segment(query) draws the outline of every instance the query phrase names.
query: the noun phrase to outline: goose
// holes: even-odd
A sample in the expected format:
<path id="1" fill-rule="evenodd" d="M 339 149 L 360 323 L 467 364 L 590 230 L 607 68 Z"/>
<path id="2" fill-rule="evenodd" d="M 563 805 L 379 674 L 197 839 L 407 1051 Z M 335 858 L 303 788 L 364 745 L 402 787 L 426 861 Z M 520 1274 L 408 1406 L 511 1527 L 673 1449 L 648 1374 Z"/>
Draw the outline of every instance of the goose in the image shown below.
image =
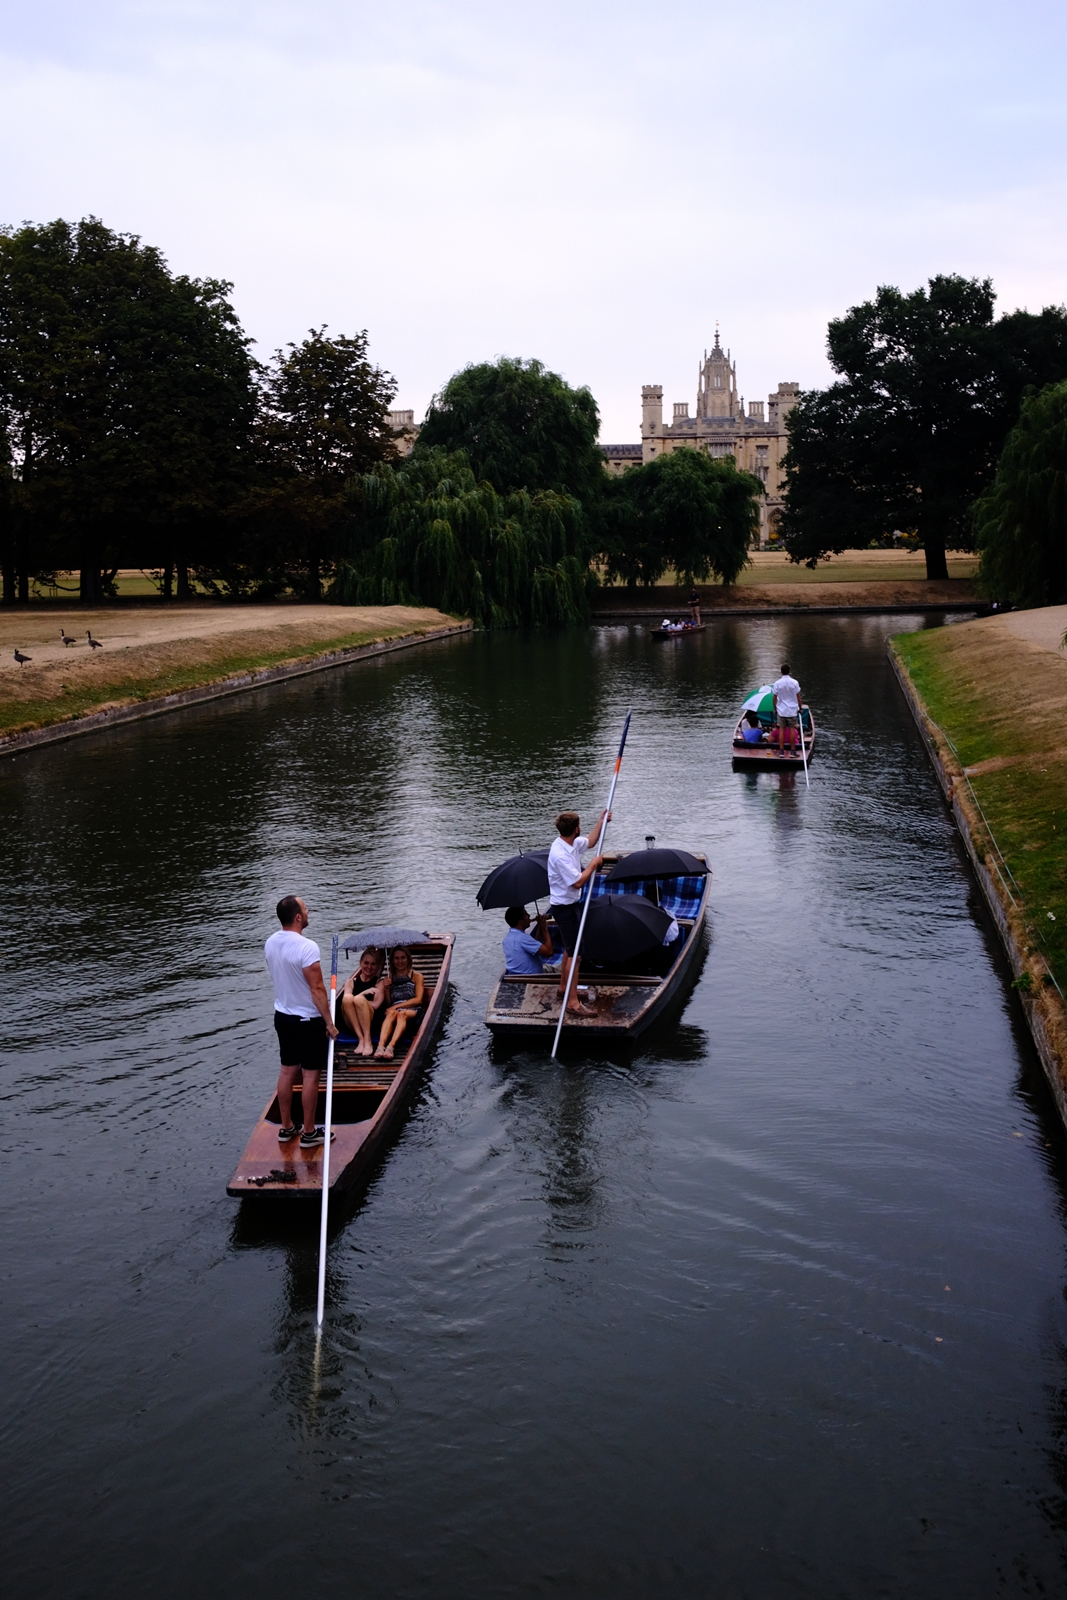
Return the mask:
<path id="1" fill-rule="evenodd" d="M 75 636 L 66 635 L 65 628 L 61 626 L 61 638 L 64 645 L 68 647 L 75 645 L 76 641 Z"/>
<path id="2" fill-rule="evenodd" d="M 33 659 L 22 653 L 16 648 L 14 651 L 14 659 L 18 662 L 20 666 Z"/>
<path id="3" fill-rule="evenodd" d="M 91 649 L 99 649 L 104 647 L 101 642 L 94 639 L 91 634 L 91 630 L 87 630 L 87 637 L 89 645 Z"/>

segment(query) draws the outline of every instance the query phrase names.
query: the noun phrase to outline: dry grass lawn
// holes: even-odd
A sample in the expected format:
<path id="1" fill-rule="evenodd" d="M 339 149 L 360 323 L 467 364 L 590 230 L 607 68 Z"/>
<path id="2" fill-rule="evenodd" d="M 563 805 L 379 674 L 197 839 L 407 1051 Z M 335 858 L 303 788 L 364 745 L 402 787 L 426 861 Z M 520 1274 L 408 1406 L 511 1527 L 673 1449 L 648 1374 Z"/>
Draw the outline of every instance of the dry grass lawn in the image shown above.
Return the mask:
<path id="1" fill-rule="evenodd" d="M 136 609 L 0 611 L 0 732 L 12 733 L 210 683 L 248 671 L 311 659 L 324 653 L 446 626 L 455 620 L 434 609 L 413 607 L 247 606 L 199 605 Z M 32 659 L 23 666 L 14 659 L 15 649 Z M 60 630 L 77 639 L 73 646 L 64 646 Z M 87 629 L 103 648 L 89 647 Z"/>

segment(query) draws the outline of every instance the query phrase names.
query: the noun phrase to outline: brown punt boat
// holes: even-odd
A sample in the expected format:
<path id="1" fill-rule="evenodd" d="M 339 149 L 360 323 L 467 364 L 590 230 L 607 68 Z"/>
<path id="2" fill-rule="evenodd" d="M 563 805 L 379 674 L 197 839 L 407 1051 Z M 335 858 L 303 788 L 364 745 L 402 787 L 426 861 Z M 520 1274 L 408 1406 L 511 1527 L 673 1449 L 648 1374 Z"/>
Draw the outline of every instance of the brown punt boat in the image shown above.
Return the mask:
<path id="1" fill-rule="evenodd" d="M 414 1085 L 433 1036 L 441 1020 L 446 995 L 454 935 L 443 934 L 409 945 L 414 966 L 422 973 L 426 991 L 425 1011 L 415 1035 L 405 1035 L 392 1060 L 377 1060 L 355 1054 L 358 1041 L 342 1032 L 335 1045 L 332 1121 L 335 1134 L 330 1157 L 330 1194 L 349 1190 L 380 1151 L 391 1123 Z M 281 1123 L 276 1094 L 266 1107 L 226 1188 L 232 1197 L 265 1196 L 304 1200 L 321 1199 L 323 1146 L 301 1150 L 298 1139 L 282 1145 L 277 1136 Z M 321 1123 L 325 1118 L 325 1078 L 322 1074 L 316 1118 Z"/>
<path id="2" fill-rule="evenodd" d="M 639 1036 L 683 996 L 697 969 L 696 956 L 705 922 L 711 879 L 710 869 L 702 879 L 656 880 L 656 898 L 678 921 L 682 937 L 644 963 L 635 961 L 630 972 L 581 960 L 581 982 L 596 991 L 595 1016 L 568 1016 L 561 1034 L 561 1044 L 580 1040 L 582 1046 L 625 1041 Z M 487 1025 L 498 1040 L 541 1038 L 550 1047 L 559 1016 L 558 971 L 536 976 L 501 975 L 490 997 L 486 1017 Z M 547 923 L 557 949 L 562 945 L 553 919 Z M 609 867 L 625 854 L 608 852 L 603 859 Z M 662 957 L 663 972 L 650 970 Z M 597 891 L 604 889 L 603 878 L 597 877 Z M 707 865 L 706 856 L 696 851 L 697 859 Z"/>
<path id="3" fill-rule="evenodd" d="M 651 636 L 661 640 L 667 640 L 683 638 L 706 631 L 707 624 L 702 623 L 696 624 L 688 623 L 677 629 L 654 628 L 650 630 Z"/>
<path id="4" fill-rule="evenodd" d="M 742 719 L 739 719 L 734 731 L 732 754 L 733 767 L 737 769 L 769 771 L 802 767 L 805 763 L 798 748 L 790 755 L 779 755 L 777 745 L 763 744 L 746 744 L 741 737 Z M 810 708 L 805 704 L 803 723 L 804 745 L 807 762 L 812 760 L 815 738 L 815 724 Z"/>

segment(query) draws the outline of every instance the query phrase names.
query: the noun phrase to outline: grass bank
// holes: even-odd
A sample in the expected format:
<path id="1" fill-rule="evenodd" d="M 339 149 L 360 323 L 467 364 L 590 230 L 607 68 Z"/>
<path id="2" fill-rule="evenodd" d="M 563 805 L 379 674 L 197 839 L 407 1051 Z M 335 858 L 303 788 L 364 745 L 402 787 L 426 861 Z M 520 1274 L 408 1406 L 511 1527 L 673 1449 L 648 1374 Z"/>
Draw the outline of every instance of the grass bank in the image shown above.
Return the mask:
<path id="1" fill-rule="evenodd" d="M 1043 956 L 1061 989 L 1067 991 L 1067 658 L 1062 648 L 1067 606 L 1016 613 L 896 637 L 891 644 L 944 745 L 942 757 L 964 800 L 975 802 L 972 838 L 978 858 L 1006 868 L 1009 888 L 1019 904 L 1031 985 L 1044 981 Z M 1026 990 L 1026 976 L 1016 982 Z"/>
<path id="2" fill-rule="evenodd" d="M 67 616 L 20 613 L 0 617 L 0 737 L 21 734 L 193 690 L 205 689 L 234 679 L 308 665 L 322 658 L 405 637 L 427 635 L 455 625 L 455 619 L 425 607 L 346 608 L 318 606 L 248 608 L 224 607 L 161 608 L 159 612 L 76 611 Z M 78 641 L 72 647 L 62 644 L 61 630 Z M 22 666 L 13 658 L 16 648 L 30 659 Z M 90 631 L 103 647 L 92 649 L 87 636 Z"/>

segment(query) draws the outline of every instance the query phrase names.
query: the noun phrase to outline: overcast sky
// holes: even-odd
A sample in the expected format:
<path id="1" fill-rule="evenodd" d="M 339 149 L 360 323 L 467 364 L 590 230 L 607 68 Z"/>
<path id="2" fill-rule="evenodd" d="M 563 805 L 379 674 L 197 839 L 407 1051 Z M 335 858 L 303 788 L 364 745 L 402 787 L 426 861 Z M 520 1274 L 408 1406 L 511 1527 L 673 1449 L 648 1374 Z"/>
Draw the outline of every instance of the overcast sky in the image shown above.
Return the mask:
<path id="1" fill-rule="evenodd" d="M 161 247 L 175 271 L 233 279 L 235 305 L 261 356 L 323 322 L 335 333 L 368 328 L 374 358 L 398 379 L 397 404 L 422 413 L 430 396 L 459 365 L 504 354 L 538 357 L 597 396 L 605 441 L 638 439 L 641 383 L 662 382 L 665 402 L 695 399 L 697 364 L 718 323 L 737 360 L 741 393 L 760 399 L 782 379 L 826 383 L 825 323 L 887 282 L 909 290 L 940 271 L 993 277 L 1001 311 L 1067 300 L 1067 200 L 1064 163 L 1067 6 L 1038 0 L 763 1 L 675 0 L 668 4 L 491 0 L 349 0 L 0 0 L 0 222 L 90 215 Z"/>

